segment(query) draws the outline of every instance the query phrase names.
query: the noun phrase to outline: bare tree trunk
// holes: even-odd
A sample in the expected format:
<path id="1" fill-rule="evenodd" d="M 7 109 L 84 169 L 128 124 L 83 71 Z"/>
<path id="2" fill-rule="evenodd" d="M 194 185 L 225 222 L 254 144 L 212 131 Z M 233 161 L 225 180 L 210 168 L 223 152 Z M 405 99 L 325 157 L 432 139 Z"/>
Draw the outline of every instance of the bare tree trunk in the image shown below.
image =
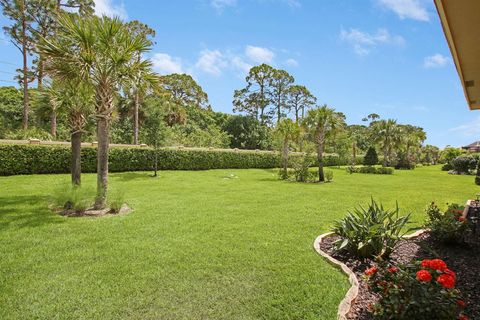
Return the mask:
<path id="1" fill-rule="evenodd" d="M 133 140 L 133 144 L 136 145 L 138 144 L 139 124 L 139 97 L 138 90 L 136 90 L 134 100 L 134 110 L 133 119 L 134 117 L 133 125 L 134 135 Z"/>
<path id="2" fill-rule="evenodd" d="M 295 108 L 295 121 L 298 125 L 299 121 L 299 114 L 298 110 L 299 112 L 298 108 Z"/>
<path id="3" fill-rule="evenodd" d="M 97 194 L 95 202 L 95 209 L 102 209 L 106 207 L 106 203 L 108 184 L 108 163 L 109 141 L 108 142 L 109 123 L 108 119 L 104 117 L 97 117 L 97 138 L 98 142 L 97 157 Z"/>
<path id="4" fill-rule="evenodd" d="M 384 148 L 384 155 L 383 166 L 386 167 L 387 167 L 389 163 L 388 150 L 387 148 Z"/>
<path id="5" fill-rule="evenodd" d="M 22 126 L 24 130 L 28 130 L 29 106 L 28 83 L 28 62 L 27 58 L 28 52 L 27 53 L 26 25 L 26 21 L 25 12 L 23 12 L 22 25 L 22 45 L 23 67 L 23 115 Z M 25 3 L 23 3 L 23 10 L 25 10 Z"/>
<path id="6" fill-rule="evenodd" d="M 53 138 L 55 139 L 57 135 L 57 116 L 56 111 L 54 108 L 51 113 L 51 128 L 50 132 Z"/>
<path id="7" fill-rule="evenodd" d="M 71 134 L 71 151 L 72 155 L 71 172 L 72 186 L 81 186 L 81 141 L 82 131 L 77 131 Z"/>

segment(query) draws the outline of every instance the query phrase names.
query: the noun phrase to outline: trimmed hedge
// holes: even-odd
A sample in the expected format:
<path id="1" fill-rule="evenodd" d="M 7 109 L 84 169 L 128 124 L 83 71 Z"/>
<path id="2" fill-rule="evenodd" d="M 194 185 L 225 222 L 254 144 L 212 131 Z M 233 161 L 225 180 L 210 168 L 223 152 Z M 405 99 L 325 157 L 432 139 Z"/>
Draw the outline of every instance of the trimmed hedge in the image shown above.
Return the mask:
<path id="1" fill-rule="evenodd" d="M 383 167 L 365 166 L 361 166 L 355 167 L 351 166 L 346 168 L 347 172 L 350 173 L 355 173 L 376 174 L 393 174 L 394 172 L 394 168 L 390 167 Z"/>
<path id="2" fill-rule="evenodd" d="M 159 170 L 192 170 L 225 169 L 268 168 L 280 167 L 280 153 L 270 152 L 240 151 L 224 150 L 160 149 L 158 156 Z M 71 152 L 69 147 L 65 146 L 37 145 L 0 145 L 0 175 L 63 173 L 70 173 Z M 146 171 L 153 170 L 154 150 L 150 148 L 110 148 L 109 159 L 109 172 L 140 171 Z M 82 147 L 82 172 L 89 173 L 96 172 L 96 147 Z M 326 166 L 346 165 L 335 155 L 328 155 L 324 157 Z M 300 154 L 292 154 L 290 158 L 300 157 Z"/>

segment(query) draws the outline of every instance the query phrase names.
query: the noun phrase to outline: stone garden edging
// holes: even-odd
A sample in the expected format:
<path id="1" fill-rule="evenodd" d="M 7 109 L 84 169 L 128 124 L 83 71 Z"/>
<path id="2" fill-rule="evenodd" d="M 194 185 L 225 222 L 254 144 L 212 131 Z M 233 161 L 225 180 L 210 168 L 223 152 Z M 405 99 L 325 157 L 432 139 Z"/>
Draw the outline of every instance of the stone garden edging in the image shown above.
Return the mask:
<path id="1" fill-rule="evenodd" d="M 329 232 L 321 235 L 316 238 L 313 245 L 316 252 L 326 259 L 330 263 L 336 267 L 342 270 L 348 277 L 351 286 L 342 300 L 338 306 L 337 317 L 338 320 L 347 320 L 347 316 L 350 311 L 353 304 L 358 295 L 359 289 L 359 284 L 358 279 L 354 272 L 343 263 L 329 255 L 329 254 L 320 249 L 320 245 L 324 239 L 333 235 L 333 232 Z M 415 238 L 419 236 L 425 232 L 425 230 L 421 229 L 413 233 L 402 237 L 405 239 L 410 239 Z"/>

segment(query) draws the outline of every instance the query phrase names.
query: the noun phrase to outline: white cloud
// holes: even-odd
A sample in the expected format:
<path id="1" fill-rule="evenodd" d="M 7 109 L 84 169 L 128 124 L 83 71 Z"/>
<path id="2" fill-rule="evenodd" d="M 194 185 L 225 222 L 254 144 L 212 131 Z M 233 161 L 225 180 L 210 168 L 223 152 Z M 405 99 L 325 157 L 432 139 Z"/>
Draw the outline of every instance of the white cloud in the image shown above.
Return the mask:
<path id="1" fill-rule="evenodd" d="M 370 34 L 366 32 L 361 31 L 357 29 L 351 29 L 348 31 L 342 29 L 340 35 L 340 39 L 347 42 L 353 46 L 354 50 L 358 55 L 363 56 L 368 55 L 373 48 L 380 44 L 386 44 L 400 46 L 404 45 L 405 41 L 403 37 L 396 35 L 390 34 L 388 30 L 382 28 L 377 30 L 376 34 Z"/>
<path id="2" fill-rule="evenodd" d="M 257 63 L 265 63 L 269 64 L 272 63 L 275 56 L 274 52 L 266 48 L 248 45 L 245 49 L 245 53 L 248 58 Z"/>
<path id="3" fill-rule="evenodd" d="M 221 13 L 227 7 L 231 7 L 236 6 L 237 2 L 236 0 L 211 0 L 210 3 L 210 4 L 217 12 Z"/>
<path id="4" fill-rule="evenodd" d="M 434 54 L 434 55 L 426 57 L 425 57 L 423 66 L 425 67 L 423 68 L 436 68 L 445 66 L 450 64 L 452 60 L 448 57 L 441 54 Z"/>
<path id="5" fill-rule="evenodd" d="M 128 15 L 124 6 L 124 3 L 116 4 L 115 5 L 114 0 L 95 0 L 95 14 L 99 16 L 105 15 L 110 17 L 117 16 L 122 19 L 124 20 L 128 19 Z"/>
<path id="6" fill-rule="evenodd" d="M 453 128 L 449 129 L 450 132 L 456 132 L 468 137 L 473 136 L 477 137 L 480 136 L 480 117 L 477 117 L 471 121 Z"/>
<path id="7" fill-rule="evenodd" d="M 429 21 L 429 15 L 427 10 L 422 0 L 376 0 L 381 6 L 394 12 L 402 19 L 408 18 L 420 21 Z"/>
<path id="8" fill-rule="evenodd" d="M 172 57 L 165 53 L 156 53 L 152 58 L 153 67 L 158 73 L 163 74 L 179 73 L 183 73 L 182 63 L 180 59 Z"/>
<path id="9" fill-rule="evenodd" d="M 297 67 L 299 65 L 298 61 L 292 58 L 290 58 L 286 60 L 285 63 L 288 66 Z"/>
<path id="10" fill-rule="evenodd" d="M 253 66 L 250 64 L 244 61 L 241 57 L 237 56 L 234 56 L 231 60 L 232 66 L 236 69 L 240 70 L 242 73 L 243 74 L 247 74 L 249 71 Z"/>
<path id="11" fill-rule="evenodd" d="M 215 76 L 219 76 L 222 72 L 222 70 L 228 66 L 228 64 L 223 54 L 218 50 L 206 50 L 202 51 L 198 60 L 194 67 L 202 71 Z"/>

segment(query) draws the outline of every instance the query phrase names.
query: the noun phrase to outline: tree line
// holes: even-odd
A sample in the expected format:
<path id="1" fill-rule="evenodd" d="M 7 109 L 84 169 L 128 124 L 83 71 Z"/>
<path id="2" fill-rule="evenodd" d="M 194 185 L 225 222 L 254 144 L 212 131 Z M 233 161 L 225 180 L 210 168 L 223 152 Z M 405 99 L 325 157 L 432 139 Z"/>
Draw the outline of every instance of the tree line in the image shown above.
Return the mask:
<path id="1" fill-rule="evenodd" d="M 19 90 L 13 87 L 0 87 L 0 138 L 17 138 L 43 134 L 48 139 L 66 139 L 71 141 L 72 155 L 72 184 L 81 185 L 80 145 L 83 140 L 98 141 L 96 208 L 105 207 L 108 187 L 108 150 L 110 142 L 139 144 L 146 143 L 156 148 L 163 145 L 207 146 L 252 149 L 281 149 L 287 157 L 289 150 L 302 151 L 312 149 L 317 153 L 321 165 L 323 153 L 330 152 L 355 159 L 357 154 L 364 153 L 371 147 L 382 151 L 384 166 L 405 160 L 408 164 L 420 158 L 419 153 L 426 136 L 423 129 L 414 126 L 397 124 L 394 120 L 380 120 L 378 115 L 370 114 L 362 125 L 347 125 L 345 115 L 325 105 L 318 107 L 316 98 L 305 86 L 296 84 L 294 78 L 286 71 L 264 64 L 252 67 L 246 77 L 246 86 L 233 92 L 233 110 L 238 116 L 212 111 L 206 91 L 188 74 L 159 75 L 152 71 L 152 62 L 144 56 L 154 44 L 155 31 L 139 21 L 124 22 L 116 18 L 94 16 L 94 1 L 88 0 L 0 0 L 4 15 L 10 19 L 11 24 L 3 28 L 22 55 L 23 67 L 18 71 Z M 29 55 L 34 57 L 30 68 L 28 61 Z M 28 88 L 34 80 L 37 84 L 36 88 Z M 323 170 L 318 178 L 322 181 Z"/>

